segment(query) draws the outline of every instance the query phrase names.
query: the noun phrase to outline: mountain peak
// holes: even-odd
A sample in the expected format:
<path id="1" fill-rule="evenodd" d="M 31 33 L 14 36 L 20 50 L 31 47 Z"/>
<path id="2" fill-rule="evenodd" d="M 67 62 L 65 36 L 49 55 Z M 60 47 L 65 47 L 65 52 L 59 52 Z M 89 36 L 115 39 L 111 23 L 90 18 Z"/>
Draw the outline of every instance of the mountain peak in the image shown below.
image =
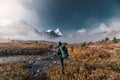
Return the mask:
<path id="1" fill-rule="evenodd" d="M 48 29 L 50 30 L 45 31 L 47 32 L 51 32 L 53 30 Z"/>
<path id="2" fill-rule="evenodd" d="M 63 35 L 59 28 L 58 28 L 54 31 L 57 35 L 62 36 L 63 36 Z"/>
<path id="3" fill-rule="evenodd" d="M 59 29 L 58 27 L 56 30 L 52 30 L 50 29 L 42 33 L 45 34 L 51 37 L 62 37 L 63 35 L 61 31 Z"/>

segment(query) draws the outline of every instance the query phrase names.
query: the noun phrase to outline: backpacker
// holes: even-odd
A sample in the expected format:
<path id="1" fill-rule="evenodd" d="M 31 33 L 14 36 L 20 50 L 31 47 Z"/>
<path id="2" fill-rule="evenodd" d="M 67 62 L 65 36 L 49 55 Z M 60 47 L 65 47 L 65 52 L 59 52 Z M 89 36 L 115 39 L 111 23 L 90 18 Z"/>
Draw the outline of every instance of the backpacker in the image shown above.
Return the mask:
<path id="1" fill-rule="evenodd" d="M 68 51 L 65 45 L 62 45 L 59 47 L 61 52 L 61 57 L 63 58 L 67 58 L 68 56 Z"/>

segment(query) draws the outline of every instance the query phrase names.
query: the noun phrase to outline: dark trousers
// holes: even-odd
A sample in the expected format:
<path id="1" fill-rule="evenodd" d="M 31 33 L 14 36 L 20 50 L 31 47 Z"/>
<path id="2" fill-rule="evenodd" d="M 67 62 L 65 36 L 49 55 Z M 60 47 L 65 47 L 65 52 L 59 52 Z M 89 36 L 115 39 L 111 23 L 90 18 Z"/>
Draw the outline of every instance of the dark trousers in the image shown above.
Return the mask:
<path id="1" fill-rule="evenodd" d="M 61 70 L 63 74 L 64 72 L 64 60 L 61 56 L 60 61 L 61 59 Z"/>

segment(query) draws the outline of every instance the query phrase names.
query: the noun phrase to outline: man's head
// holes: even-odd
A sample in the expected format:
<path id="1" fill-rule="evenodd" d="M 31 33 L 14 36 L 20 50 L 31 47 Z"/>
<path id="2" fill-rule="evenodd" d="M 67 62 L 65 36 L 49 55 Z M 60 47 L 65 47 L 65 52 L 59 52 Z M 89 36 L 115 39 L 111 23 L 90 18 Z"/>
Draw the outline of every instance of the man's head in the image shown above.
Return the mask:
<path id="1" fill-rule="evenodd" d="M 58 42 L 58 46 L 61 46 L 63 44 L 60 42 Z"/>

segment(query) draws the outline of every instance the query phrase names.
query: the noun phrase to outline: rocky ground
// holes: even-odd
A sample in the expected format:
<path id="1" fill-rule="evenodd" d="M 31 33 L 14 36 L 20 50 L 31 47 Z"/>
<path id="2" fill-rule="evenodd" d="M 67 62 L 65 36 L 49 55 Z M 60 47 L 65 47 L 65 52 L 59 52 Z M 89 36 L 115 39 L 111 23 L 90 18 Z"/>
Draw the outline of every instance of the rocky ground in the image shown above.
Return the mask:
<path id="1" fill-rule="evenodd" d="M 32 76 L 32 80 L 47 80 L 45 79 L 46 77 L 41 76 L 43 77 L 39 76 L 40 72 L 42 75 L 42 73 L 46 73 L 47 70 L 54 67 L 58 67 L 60 69 L 61 66 L 59 56 L 55 55 L 51 55 L 49 56 L 45 57 L 47 58 L 39 58 L 39 57 L 33 60 L 30 60 L 28 63 L 28 70 L 29 72 Z M 65 59 L 65 63 L 70 63 L 73 62 L 69 59 Z"/>
<path id="2" fill-rule="evenodd" d="M 44 78 L 47 78 L 39 75 L 45 73 L 46 73 L 47 70 L 54 67 L 58 67 L 60 70 L 61 65 L 60 64 L 60 60 L 58 55 L 54 54 L 50 54 L 47 56 L 43 56 L 39 55 L 33 56 L 35 55 L 28 56 L 30 55 L 22 56 L 14 56 L 4 57 L 0 57 L 0 64 L 8 62 L 12 62 L 25 61 L 28 63 L 28 71 L 31 76 L 32 76 L 32 80 L 47 80 Z M 65 63 L 69 63 L 72 61 L 70 59 L 66 59 L 65 62 Z"/>
<path id="3" fill-rule="evenodd" d="M 48 47 L 48 43 L 44 44 L 42 43 L 38 43 L 39 42 L 35 43 L 30 43 L 28 44 L 24 43 L 25 51 L 23 50 L 23 52 L 26 52 L 26 50 L 28 50 L 27 53 L 29 50 L 33 52 L 39 49 L 37 52 L 41 53 L 42 50 L 42 53 L 43 54 L 37 55 L 10 55 L 12 56 L 8 55 L 7 57 L 1 56 L 0 59 L 0 64 L 8 62 L 12 62 L 23 61 L 27 62 L 28 67 L 28 71 L 32 78 L 32 80 L 47 80 L 47 78 L 46 73 L 52 69 L 55 71 L 52 73 L 50 73 L 49 77 L 54 76 L 53 73 L 54 73 L 55 73 L 57 78 L 53 79 L 56 80 L 58 77 L 59 79 L 58 74 L 59 74 L 60 78 L 60 79 L 57 80 L 61 80 L 61 76 L 59 73 L 56 74 L 55 70 L 56 70 L 56 71 L 60 70 L 61 66 L 59 56 L 55 54 L 56 47 L 55 49 L 54 45 L 56 44 L 51 43 L 50 42 Z M 86 66 L 86 64 L 92 66 L 91 64 L 93 63 L 96 64 L 96 60 L 100 61 L 103 65 L 105 62 L 106 61 L 113 60 L 110 64 L 116 60 L 116 61 L 120 59 L 115 53 L 115 51 L 120 49 L 120 42 L 115 43 L 110 41 L 111 42 L 101 42 L 91 43 L 87 43 L 83 45 L 84 44 L 77 44 L 67 45 L 69 52 L 70 57 L 72 57 L 74 52 L 74 55 L 79 58 L 75 60 L 74 60 L 70 58 L 69 59 L 65 59 L 65 65 L 75 72 L 74 71 L 75 68 L 77 71 L 77 66 L 73 64 L 79 64 L 81 65 L 80 69 L 81 70 L 81 67 L 85 68 Z M 1 43 L 1 50 L 4 50 L 6 46 L 8 47 L 11 46 L 13 47 L 13 51 L 15 54 L 16 47 L 17 45 L 18 49 L 21 49 L 21 46 L 23 45 L 23 41 L 22 43 L 13 43 L 15 44 L 9 43 L 9 46 L 8 45 L 8 43 Z M 69 80 L 68 75 L 71 72 L 67 71 L 66 74 L 68 80 Z M 110 68 L 106 65 L 104 65 L 106 70 L 106 67 Z M 78 72 L 82 75 L 82 71 Z M 80 75 L 76 72 L 75 71 L 76 75 Z M 101 67 L 101 65 L 102 64 L 97 63 L 97 65 L 99 64 Z M 86 72 L 90 70 L 85 69 L 86 71 Z M 102 72 L 104 70 L 100 68 Z M 52 68 L 58 68 L 56 69 L 58 70 L 54 69 Z M 99 68 L 99 67 L 96 67 L 96 69 Z M 45 47 L 44 49 L 43 51 L 43 47 Z M 114 70 L 110 70 L 108 71 L 112 71 Z M 30 50 L 33 49 L 34 47 L 34 50 Z M 85 61 L 88 60 L 89 58 L 89 61 Z M 89 63 L 87 62 L 92 61 Z M 87 75 L 89 74 L 87 73 L 86 73 Z M 91 72 L 90 76 L 92 74 Z M 73 46 L 73 51 L 72 49 Z M 114 63 L 117 64 L 119 63 Z M 109 65 L 112 66 L 114 65 Z M 116 70 L 116 65 L 115 68 Z M 18 46 L 19 44 L 19 48 Z M 8 50 L 7 52 L 9 52 Z M 65 78 L 64 80 L 66 80 Z M 23 46 L 22 48 L 23 49 Z M 11 52 L 12 54 L 12 51 Z M 79 62 L 80 61 L 82 62 Z M 119 70 L 119 67 L 118 68 Z"/>

